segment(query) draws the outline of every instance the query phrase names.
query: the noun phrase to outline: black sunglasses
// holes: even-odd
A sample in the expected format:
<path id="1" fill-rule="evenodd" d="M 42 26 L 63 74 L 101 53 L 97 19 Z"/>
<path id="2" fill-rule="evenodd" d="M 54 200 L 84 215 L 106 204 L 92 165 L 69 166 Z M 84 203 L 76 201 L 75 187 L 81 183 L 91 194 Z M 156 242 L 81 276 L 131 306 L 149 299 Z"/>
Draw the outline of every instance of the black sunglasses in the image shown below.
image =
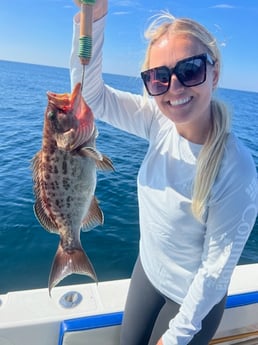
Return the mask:
<path id="1" fill-rule="evenodd" d="M 154 96 L 162 95 L 168 91 L 170 87 L 172 74 L 173 75 L 174 73 L 183 86 L 187 87 L 191 87 L 199 85 L 205 82 L 206 78 L 206 66 L 207 62 L 212 65 L 215 63 L 211 57 L 208 53 L 198 55 L 194 56 L 178 61 L 174 68 L 169 68 L 165 66 L 158 67 L 154 68 L 141 72 L 141 76 L 149 95 Z"/>

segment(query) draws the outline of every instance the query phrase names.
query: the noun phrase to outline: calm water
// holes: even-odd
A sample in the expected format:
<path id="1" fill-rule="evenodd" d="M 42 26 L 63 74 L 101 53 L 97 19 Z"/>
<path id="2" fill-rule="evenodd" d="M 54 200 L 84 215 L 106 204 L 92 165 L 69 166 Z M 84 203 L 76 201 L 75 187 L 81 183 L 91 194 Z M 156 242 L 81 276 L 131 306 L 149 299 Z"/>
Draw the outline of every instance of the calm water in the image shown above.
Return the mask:
<path id="1" fill-rule="evenodd" d="M 60 238 L 45 231 L 36 220 L 32 209 L 34 200 L 30 164 L 32 158 L 41 146 L 44 109 L 46 105 L 46 91 L 68 92 L 70 88 L 69 71 L 66 69 L 0 61 L 1 84 L 0 89 L 0 114 L 1 118 L 0 135 L 0 258 L 0 294 L 9 291 L 47 286 L 50 267 Z M 96 194 L 105 215 L 105 225 L 81 236 L 83 246 L 95 267 L 99 280 L 117 279 L 129 277 L 138 252 L 139 227 L 138 222 L 138 210 L 136 192 L 136 178 L 138 169 L 147 147 L 145 141 L 117 130 L 105 124 L 97 123 L 100 133 L 97 147 L 112 159 L 117 170 L 113 173 L 99 173 Z M 221 89 L 217 92 L 234 109 L 234 120 L 233 125 L 238 135 L 250 149 L 258 167 L 258 93 Z M 141 93 L 142 85 L 140 79 L 104 74 L 107 84 L 126 90 Z M 258 222 L 256 225 L 241 257 L 240 263 L 258 262 Z M 64 280 L 63 284 L 86 282 L 88 278 L 74 275 Z"/>

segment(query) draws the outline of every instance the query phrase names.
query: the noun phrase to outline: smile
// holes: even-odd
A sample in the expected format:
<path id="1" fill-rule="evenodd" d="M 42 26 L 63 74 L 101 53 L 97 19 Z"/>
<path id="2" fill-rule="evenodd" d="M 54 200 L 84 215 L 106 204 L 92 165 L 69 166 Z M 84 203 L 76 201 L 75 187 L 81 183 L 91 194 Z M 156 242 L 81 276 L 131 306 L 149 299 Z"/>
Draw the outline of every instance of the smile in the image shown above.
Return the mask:
<path id="1" fill-rule="evenodd" d="M 172 101 L 169 101 L 169 104 L 172 106 L 177 106 L 185 104 L 190 102 L 192 98 L 193 97 L 185 97 L 187 98 L 183 98 Z"/>

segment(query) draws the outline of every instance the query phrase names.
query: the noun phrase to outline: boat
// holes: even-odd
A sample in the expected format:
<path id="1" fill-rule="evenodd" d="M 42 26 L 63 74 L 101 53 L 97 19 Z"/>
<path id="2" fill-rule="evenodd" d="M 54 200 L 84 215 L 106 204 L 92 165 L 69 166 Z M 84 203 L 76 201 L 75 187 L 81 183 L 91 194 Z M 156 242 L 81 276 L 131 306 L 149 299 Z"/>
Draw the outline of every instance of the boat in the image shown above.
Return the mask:
<path id="1" fill-rule="evenodd" d="M 47 288 L 9 292 L 0 296 L 0 345 L 98 345 L 102 344 L 109 345 L 118 345 L 120 328 L 122 320 L 124 307 L 129 285 L 131 279 L 122 279 L 111 281 L 63 286 L 53 288 L 51 298 Z M 221 344 L 226 345 L 258 345 L 258 263 L 236 266 L 231 279 L 225 311 L 220 325 L 214 337 L 209 345 Z"/>

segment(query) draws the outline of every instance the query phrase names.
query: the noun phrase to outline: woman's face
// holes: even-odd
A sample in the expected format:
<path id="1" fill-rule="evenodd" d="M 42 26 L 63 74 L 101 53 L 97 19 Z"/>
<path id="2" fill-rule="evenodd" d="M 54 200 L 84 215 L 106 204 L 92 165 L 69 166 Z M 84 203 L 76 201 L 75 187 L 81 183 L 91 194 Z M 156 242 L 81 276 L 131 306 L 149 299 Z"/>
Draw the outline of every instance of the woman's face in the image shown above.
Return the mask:
<path id="1" fill-rule="evenodd" d="M 205 140 L 209 130 L 211 122 L 210 115 L 210 105 L 213 89 L 216 87 L 218 79 L 218 72 L 217 63 L 213 66 L 207 63 L 206 80 L 203 84 L 192 87 L 184 87 L 177 78 L 175 74 L 172 75 L 170 88 L 166 93 L 159 96 L 154 97 L 159 108 L 164 115 L 174 122 L 180 135 L 193 142 L 203 144 Z M 171 68 L 175 66 L 178 61 L 193 56 L 207 52 L 196 38 L 184 35 L 177 35 L 175 34 L 171 36 L 164 35 L 151 47 L 149 59 L 149 68 L 164 66 Z"/>

